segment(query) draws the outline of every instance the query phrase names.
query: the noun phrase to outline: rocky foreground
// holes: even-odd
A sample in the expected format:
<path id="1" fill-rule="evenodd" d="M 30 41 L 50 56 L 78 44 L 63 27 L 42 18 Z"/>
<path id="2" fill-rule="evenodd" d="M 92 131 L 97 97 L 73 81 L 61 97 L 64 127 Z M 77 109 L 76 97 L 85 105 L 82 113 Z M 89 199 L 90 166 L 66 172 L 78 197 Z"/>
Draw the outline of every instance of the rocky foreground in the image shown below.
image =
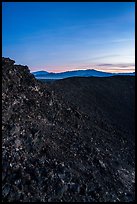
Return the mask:
<path id="1" fill-rule="evenodd" d="M 129 202 L 135 200 L 135 172 L 134 139 L 134 135 L 123 130 L 114 127 L 116 126 L 106 121 L 103 126 L 97 118 L 93 120 L 91 114 L 84 112 L 81 108 L 66 100 L 49 85 L 36 80 L 29 70 L 27 66 L 14 65 L 14 61 L 7 58 L 2 58 L 2 202 L 13 202 L 17 201 L 22 202 L 84 202 Z"/>

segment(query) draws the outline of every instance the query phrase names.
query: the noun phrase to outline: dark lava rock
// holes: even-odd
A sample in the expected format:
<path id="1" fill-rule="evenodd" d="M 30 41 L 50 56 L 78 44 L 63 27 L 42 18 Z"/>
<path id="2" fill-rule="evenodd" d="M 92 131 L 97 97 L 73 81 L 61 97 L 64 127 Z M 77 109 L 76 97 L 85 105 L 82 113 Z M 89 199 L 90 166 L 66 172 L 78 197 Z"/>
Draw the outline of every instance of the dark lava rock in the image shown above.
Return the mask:
<path id="1" fill-rule="evenodd" d="M 93 202 L 114 202 L 118 201 L 123 202 L 134 201 L 135 180 L 134 155 L 134 142 L 130 134 L 126 131 L 124 132 L 120 129 L 116 129 L 114 124 L 106 123 L 101 124 L 97 117 L 93 120 L 90 114 L 75 104 L 66 100 L 62 95 L 57 93 L 58 91 L 51 86 L 36 80 L 29 70 L 27 66 L 14 65 L 14 61 L 7 58 L 2 58 L 2 201 L 5 202 Z M 94 117 L 95 112 L 92 109 Z"/>

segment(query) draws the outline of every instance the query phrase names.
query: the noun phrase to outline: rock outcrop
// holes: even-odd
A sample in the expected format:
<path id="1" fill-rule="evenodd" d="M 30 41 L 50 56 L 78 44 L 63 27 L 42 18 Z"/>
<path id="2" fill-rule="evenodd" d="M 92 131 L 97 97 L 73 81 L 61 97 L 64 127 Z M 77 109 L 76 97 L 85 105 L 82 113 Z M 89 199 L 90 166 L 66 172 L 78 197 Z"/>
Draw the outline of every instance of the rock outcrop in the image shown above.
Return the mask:
<path id="1" fill-rule="evenodd" d="M 134 201 L 134 188 L 135 182 L 134 173 L 134 143 L 128 144 L 127 142 L 128 134 L 123 136 L 122 132 L 118 131 L 110 124 L 106 131 L 91 120 L 89 115 L 81 111 L 78 107 L 73 105 L 66 101 L 60 96 L 47 84 L 42 83 L 34 78 L 27 66 L 14 65 L 14 61 L 7 58 L 2 58 L 2 202 L 61 202 L 95 202 Z M 128 146 L 133 146 L 133 151 L 129 151 Z"/>

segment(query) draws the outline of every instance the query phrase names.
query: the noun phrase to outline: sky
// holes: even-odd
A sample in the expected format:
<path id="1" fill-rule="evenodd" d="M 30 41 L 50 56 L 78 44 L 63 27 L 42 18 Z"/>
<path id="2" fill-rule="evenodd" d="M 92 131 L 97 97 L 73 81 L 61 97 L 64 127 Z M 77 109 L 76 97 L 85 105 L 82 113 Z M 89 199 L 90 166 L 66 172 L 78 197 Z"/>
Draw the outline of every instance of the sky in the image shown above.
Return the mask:
<path id="1" fill-rule="evenodd" d="M 31 72 L 40 70 L 44 70 L 50 72 L 62 72 L 72 70 L 89 69 L 93 69 L 110 72 L 131 72 L 135 71 L 135 2 L 58 2 L 2 2 L 2 57 L 8 57 L 15 60 L 17 64 L 27 65 L 30 68 Z"/>

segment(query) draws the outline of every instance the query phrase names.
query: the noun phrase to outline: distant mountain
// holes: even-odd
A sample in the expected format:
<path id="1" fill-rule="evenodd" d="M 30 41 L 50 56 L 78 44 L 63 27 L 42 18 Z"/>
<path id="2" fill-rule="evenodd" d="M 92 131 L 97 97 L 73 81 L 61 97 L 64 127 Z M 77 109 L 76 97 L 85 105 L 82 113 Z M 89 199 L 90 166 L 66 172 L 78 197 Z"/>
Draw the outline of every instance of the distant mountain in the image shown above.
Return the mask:
<path id="1" fill-rule="evenodd" d="M 92 69 L 89 69 L 85 70 L 80 70 L 70 71 L 58 73 L 48 73 L 47 71 L 43 71 L 33 72 L 31 73 L 36 77 L 34 78 L 41 79 L 61 79 L 73 77 L 92 77 L 90 76 L 99 77 L 108 77 L 116 75 L 128 75 L 133 76 L 136 74 L 134 73 L 111 73 L 99 71 Z"/>
<path id="2" fill-rule="evenodd" d="M 44 77 L 48 74 L 50 74 L 46 71 L 37 71 L 32 73 L 36 78 L 43 77 Z"/>

